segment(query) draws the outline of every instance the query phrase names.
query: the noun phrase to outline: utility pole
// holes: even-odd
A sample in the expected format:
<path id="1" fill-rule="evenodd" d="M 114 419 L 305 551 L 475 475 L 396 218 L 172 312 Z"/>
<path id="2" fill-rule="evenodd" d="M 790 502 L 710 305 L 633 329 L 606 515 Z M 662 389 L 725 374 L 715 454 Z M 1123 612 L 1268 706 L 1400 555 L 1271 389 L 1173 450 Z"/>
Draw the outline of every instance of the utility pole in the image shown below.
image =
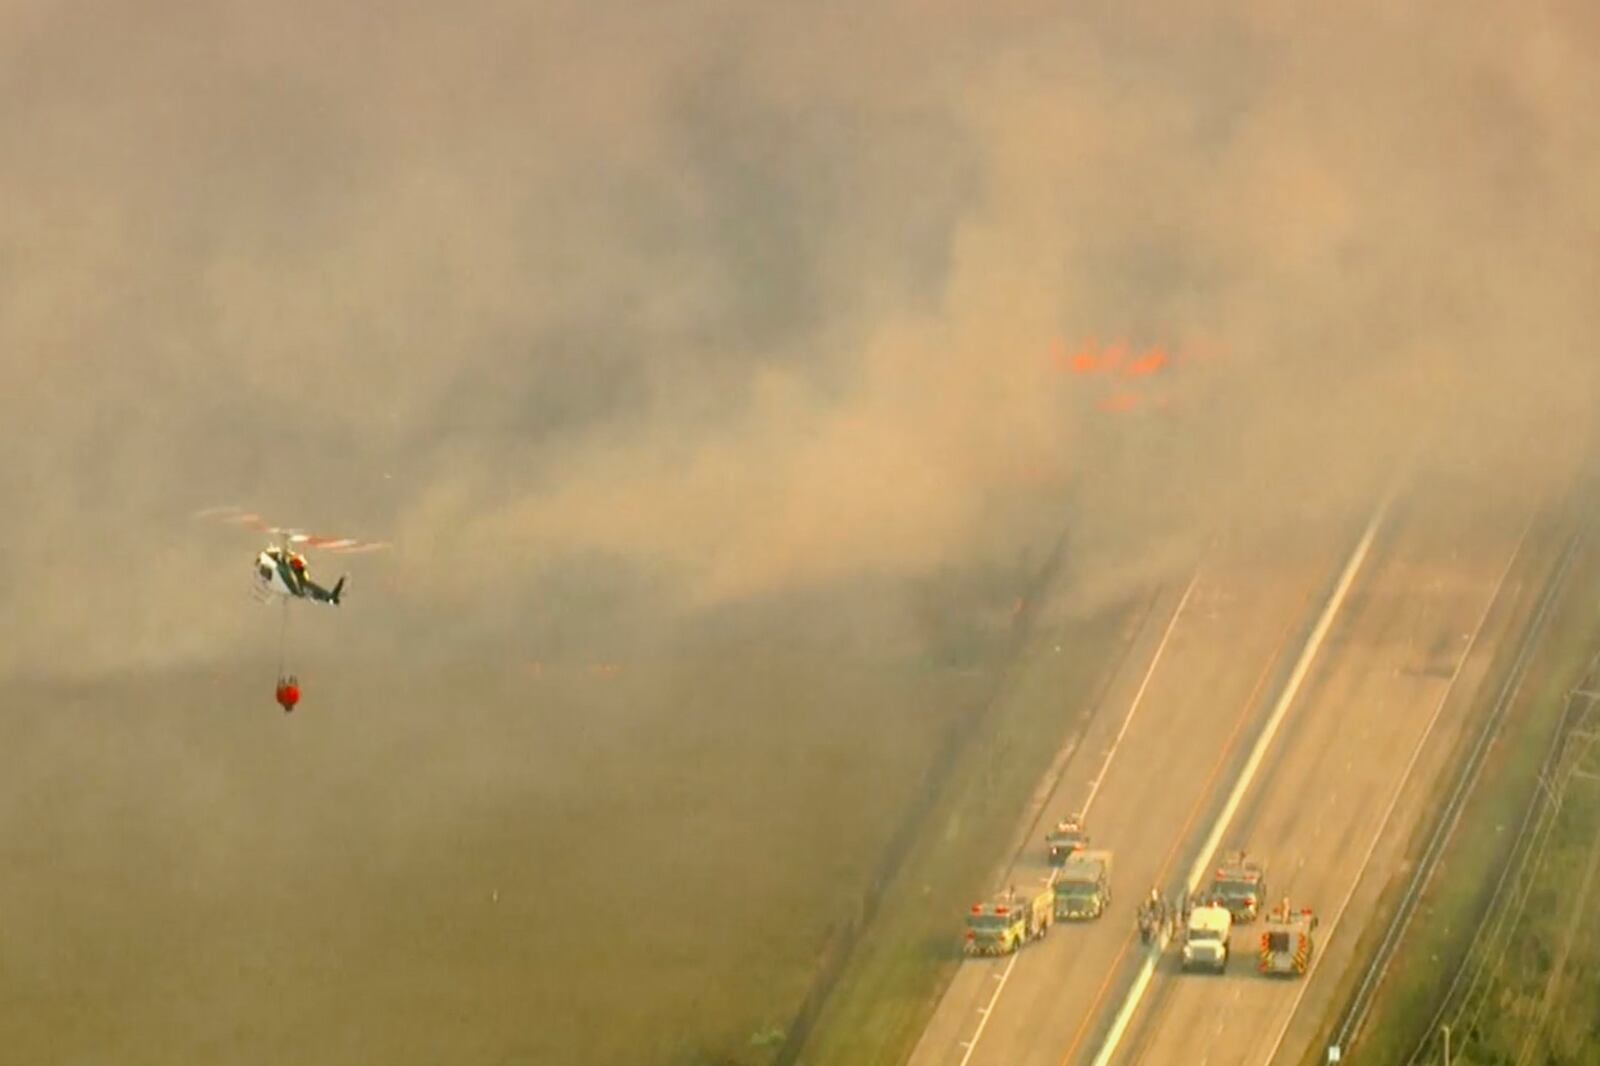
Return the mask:
<path id="1" fill-rule="evenodd" d="M 1441 1029 L 1443 1037 L 1444 1059 L 1444 1066 L 1450 1066 L 1451 1058 L 1451 1047 L 1450 1042 L 1451 1030 L 1449 1025 L 1442 1025 Z"/>

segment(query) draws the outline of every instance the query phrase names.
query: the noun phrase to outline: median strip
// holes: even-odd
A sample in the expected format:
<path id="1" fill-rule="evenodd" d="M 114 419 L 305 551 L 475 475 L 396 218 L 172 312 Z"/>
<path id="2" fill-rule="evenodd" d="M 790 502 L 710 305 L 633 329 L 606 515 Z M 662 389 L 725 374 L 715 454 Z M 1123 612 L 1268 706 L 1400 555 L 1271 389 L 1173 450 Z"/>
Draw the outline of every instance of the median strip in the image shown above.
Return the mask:
<path id="1" fill-rule="evenodd" d="M 1346 564 L 1331 596 L 1324 608 L 1267 722 L 1185 881 L 1185 894 L 1191 893 L 1199 883 L 1212 855 L 1229 827 L 1275 736 L 1305 680 L 1366 559 L 1395 494 L 1392 490 L 1379 506 Z M 1094 1061 L 1094 1066 L 1107 1066 L 1116 1052 L 1153 976 L 1160 951 L 1146 958 Z"/>

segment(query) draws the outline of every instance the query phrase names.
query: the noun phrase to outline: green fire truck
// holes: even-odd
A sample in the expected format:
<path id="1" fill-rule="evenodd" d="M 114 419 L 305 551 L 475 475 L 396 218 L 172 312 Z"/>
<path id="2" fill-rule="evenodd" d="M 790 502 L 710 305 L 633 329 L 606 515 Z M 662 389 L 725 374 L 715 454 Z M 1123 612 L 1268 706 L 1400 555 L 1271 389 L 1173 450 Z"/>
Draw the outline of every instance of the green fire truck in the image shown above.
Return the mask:
<path id="1" fill-rule="evenodd" d="M 1070 856 L 1059 870 L 1054 881 L 1055 895 L 1055 918 L 1065 920 L 1083 920 L 1100 918 L 1111 901 L 1111 886 L 1112 852 L 1104 850 L 1081 850 Z"/>

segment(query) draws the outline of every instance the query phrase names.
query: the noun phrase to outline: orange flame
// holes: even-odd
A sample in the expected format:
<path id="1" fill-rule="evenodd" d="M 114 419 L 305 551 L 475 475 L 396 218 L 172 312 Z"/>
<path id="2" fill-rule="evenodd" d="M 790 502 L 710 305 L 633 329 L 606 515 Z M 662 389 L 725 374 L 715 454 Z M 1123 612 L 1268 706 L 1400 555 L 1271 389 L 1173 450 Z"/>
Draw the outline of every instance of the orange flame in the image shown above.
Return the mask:
<path id="1" fill-rule="evenodd" d="M 1128 366 L 1125 371 L 1125 376 L 1132 377 L 1144 377 L 1153 375 L 1165 368 L 1169 360 L 1167 353 L 1159 347 L 1152 347 Z"/>

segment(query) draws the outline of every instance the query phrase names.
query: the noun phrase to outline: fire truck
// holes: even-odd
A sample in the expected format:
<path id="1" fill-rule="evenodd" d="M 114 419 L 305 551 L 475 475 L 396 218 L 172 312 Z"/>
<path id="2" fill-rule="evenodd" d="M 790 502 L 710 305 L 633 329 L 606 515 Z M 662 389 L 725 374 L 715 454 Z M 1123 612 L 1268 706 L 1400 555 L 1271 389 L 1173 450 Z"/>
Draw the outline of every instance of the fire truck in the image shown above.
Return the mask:
<path id="1" fill-rule="evenodd" d="M 1250 858 L 1241 850 L 1226 857 L 1216 870 L 1210 892 L 1210 902 L 1228 908 L 1235 923 L 1249 923 L 1257 918 L 1266 893 L 1265 864 Z"/>
<path id="2" fill-rule="evenodd" d="M 1286 897 L 1267 916 L 1260 940 L 1258 967 L 1263 974 L 1300 977 L 1306 974 L 1310 965 L 1314 949 L 1313 932 L 1319 921 L 1311 908 L 1294 911 Z"/>
<path id="3" fill-rule="evenodd" d="M 1100 918 L 1111 901 L 1111 886 L 1112 852 L 1104 850 L 1082 850 L 1070 856 L 1061 868 L 1054 881 L 1055 903 L 1055 918 L 1069 920 L 1084 920 Z"/>
<path id="4" fill-rule="evenodd" d="M 1090 839 L 1084 828 L 1081 816 L 1074 814 L 1059 822 L 1053 831 L 1047 834 L 1046 839 L 1050 864 L 1055 867 L 1063 866 L 1071 855 L 1088 847 Z"/>
<path id="5" fill-rule="evenodd" d="M 967 955 L 1006 955 L 1018 950 L 1024 943 L 1045 937 L 1054 919 L 1055 892 L 1053 886 L 1047 885 L 1035 892 L 1018 893 L 1014 888 L 991 901 L 974 904 L 968 916 L 964 950 Z"/>

